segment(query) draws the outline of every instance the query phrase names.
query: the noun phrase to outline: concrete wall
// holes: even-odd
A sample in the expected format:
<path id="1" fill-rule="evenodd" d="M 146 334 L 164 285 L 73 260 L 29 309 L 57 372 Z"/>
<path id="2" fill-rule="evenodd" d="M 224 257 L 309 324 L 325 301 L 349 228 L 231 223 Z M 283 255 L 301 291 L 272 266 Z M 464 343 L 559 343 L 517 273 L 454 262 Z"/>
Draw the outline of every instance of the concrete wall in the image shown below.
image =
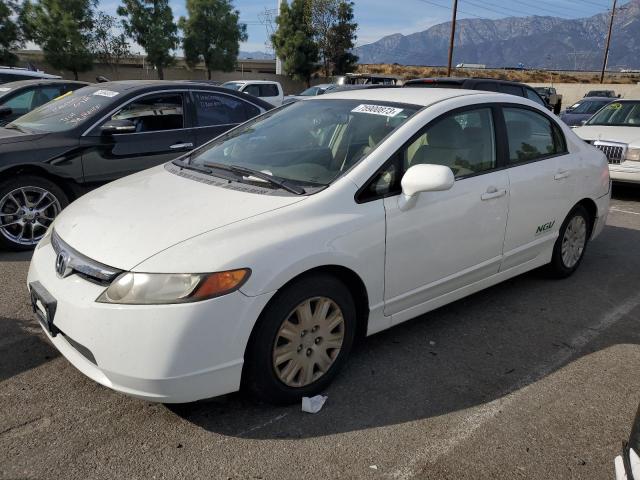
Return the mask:
<path id="1" fill-rule="evenodd" d="M 589 90 L 613 90 L 616 94 L 620 94 L 621 98 L 636 99 L 640 100 L 640 84 L 587 84 L 565 83 L 554 83 L 553 85 L 546 83 L 529 83 L 533 87 L 544 87 L 551 86 L 555 87 L 558 93 L 562 95 L 562 102 L 563 108 L 571 105 L 583 97 Z"/>

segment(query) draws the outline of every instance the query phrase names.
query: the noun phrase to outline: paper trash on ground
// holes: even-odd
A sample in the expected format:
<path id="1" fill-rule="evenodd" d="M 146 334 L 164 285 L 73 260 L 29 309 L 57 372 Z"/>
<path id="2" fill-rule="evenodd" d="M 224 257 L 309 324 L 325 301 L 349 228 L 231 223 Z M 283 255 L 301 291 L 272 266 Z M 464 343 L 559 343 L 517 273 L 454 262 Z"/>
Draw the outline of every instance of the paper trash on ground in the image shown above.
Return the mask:
<path id="1" fill-rule="evenodd" d="M 328 397 L 321 395 L 317 395 L 313 397 L 302 397 L 302 411 L 309 413 L 316 413 L 320 411 Z"/>

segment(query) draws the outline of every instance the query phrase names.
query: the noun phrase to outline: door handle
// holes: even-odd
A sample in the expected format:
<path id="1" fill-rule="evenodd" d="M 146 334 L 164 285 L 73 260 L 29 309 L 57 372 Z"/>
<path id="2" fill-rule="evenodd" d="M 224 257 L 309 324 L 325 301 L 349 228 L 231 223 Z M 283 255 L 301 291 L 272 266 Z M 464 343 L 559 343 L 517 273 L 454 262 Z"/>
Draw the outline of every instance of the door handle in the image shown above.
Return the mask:
<path id="1" fill-rule="evenodd" d="M 488 200 L 501 197 L 505 195 L 506 195 L 507 191 L 506 189 L 498 189 L 495 187 L 489 187 L 486 192 L 481 195 L 481 200 L 485 201 Z"/>
<path id="2" fill-rule="evenodd" d="M 193 148 L 193 143 L 178 143 L 171 145 L 169 148 L 173 150 L 184 149 Z"/>
<path id="3" fill-rule="evenodd" d="M 568 170 L 561 169 L 560 168 L 554 176 L 554 180 L 560 180 L 569 177 L 570 173 Z"/>

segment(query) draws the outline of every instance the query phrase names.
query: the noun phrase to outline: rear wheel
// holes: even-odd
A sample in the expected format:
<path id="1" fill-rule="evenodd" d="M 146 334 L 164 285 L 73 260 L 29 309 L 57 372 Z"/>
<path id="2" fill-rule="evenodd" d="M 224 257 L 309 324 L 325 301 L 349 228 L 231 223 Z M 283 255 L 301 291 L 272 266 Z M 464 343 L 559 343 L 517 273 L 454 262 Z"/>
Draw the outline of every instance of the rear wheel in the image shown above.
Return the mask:
<path id="1" fill-rule="evenodd" d="M 18 177 L 0 183 L 0 246 L 14 250 L 28 250 L 35 247 L 55 218 L 68 203 L 68 199 L 60 187 L 46 178 L 34 176 L 16 176 Z"/>
<path id="2" fill-rule="evenodd" d="M 327 387 L 343 364 L 353 344 L 356 321 L 355 306 L 349 291 L 340 281 L 328 275 L 314 275 L 302 279 L 282 290 L 263 313 L 252 334 L 245 357 L 245 369 L 243 373 L 243 387 L 256 397 L 271 403 L 282 404 L 297 402 L 304 396 L 315 395 Z"/>
<path id="3" fill-rule="evenodd" d="M 548 266 L 549 271 L 555 278 L 564 278 L 569 276 L 575 272 L 581 262 L 588 243 L 588 239 L 591 229 L 592 220 L 586 209 L 578 204 L 569 214 L 561 227 L 558 238 L 554 246 L 552 260 Z"/>

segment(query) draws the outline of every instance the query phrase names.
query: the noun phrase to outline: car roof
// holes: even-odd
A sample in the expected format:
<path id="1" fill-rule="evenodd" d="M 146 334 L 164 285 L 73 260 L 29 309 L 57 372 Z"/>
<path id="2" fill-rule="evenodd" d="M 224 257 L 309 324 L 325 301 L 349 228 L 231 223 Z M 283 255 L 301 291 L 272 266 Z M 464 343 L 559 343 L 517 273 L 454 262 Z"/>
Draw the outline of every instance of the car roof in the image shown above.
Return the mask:
<path id="1" fill-rule="evenodd" d="M 499 95 L 513 99 L 513 95 L 495 93 L 476 90 L 454 89 L 441 88 L 437 89 L 415 88 L 380 88 L 378 89 L 352 89 L 326 93 L 325 95 L 314 97 L 310 97 L 301 101 L 308 101 L 312 100 L 325 101 L 333 99 L 358 100 L 365 101 L 382 101 L 417 105 L 422 106 L 428 106 L 441 101 L 462 96 L 473 95 Z"/>
<path id="2" fill-rule="evenodd" d="M 71 80 L 53 79 L 33 79 L 31 80 L 22 80 L 4 83 L 0 85 L 3 88 L 7 88 L 16 89 L 29 86 L 40 85 L 54 85 L 61 84 L 65 85 L 70 84 L 75 84 L 85 86 L 91 85 L 87 82 Z"/>
<path id="3" fill-rule="evenodd" d="M 245 84 L 249 83 L 258 84 L 275 84 L 279 82 L 267 80 L 231 80 L 223 83 L 241 83 Z"/>
<path id="4" fill-rule="evenodd" d="M 11 74 L 27 76 L 31 76 L 37 78 L 43 78 L 60 79 L 61 77 L 57 75 L 48 74 L 43 72 L 24 69 L 18 68 L 14 68 L 2 67 L 0 69 L 0 73 L 5 74 Z"/>
<path id="5" fill-rule="evenodd" d="M 404 81 L 405 85 L 415 83 L 452 83 L 461 85 L 468 81 L 489 81 L 501 84 L 528 86 L 523 83 L 515 81 L 505 80 L 488 77 L 427 77 L 423 78 L 419 78 Z"/>
<path id="6" fill-rule="evenodd" d="M 612 102 L 616 100 L 609 97 L 593 96 L 591 97 L 584 97 L 577 102 L 576 103 L 590 102 L 595 101 L 607 101 Z"/>

